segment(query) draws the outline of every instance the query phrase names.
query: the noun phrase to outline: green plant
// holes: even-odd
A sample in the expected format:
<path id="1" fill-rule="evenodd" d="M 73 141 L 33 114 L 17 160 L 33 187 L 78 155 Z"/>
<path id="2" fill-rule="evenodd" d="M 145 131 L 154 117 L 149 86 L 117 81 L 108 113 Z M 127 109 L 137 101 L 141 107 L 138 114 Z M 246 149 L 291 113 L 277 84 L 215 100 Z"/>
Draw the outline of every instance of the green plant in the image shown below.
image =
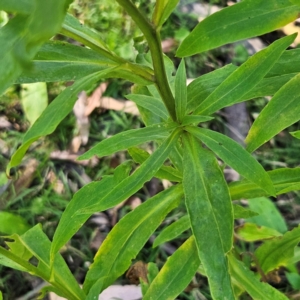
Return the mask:
<path id="1" fill-rule="evenodd" d="M 135 62 L 128 61 L 111 51 L 97 33 L 82 25 L 65 11 L 71 1 L 21 1 L 1 0 L 0 9 L 15 15 L 0 31 L 0 38 L 4 46 L 0 49 L 0 93 L 13 83 L 24 83 L 75 80 L 74 84 L 63 91 L 45 110 L 28 131 L 21 145 L 12 157 L 6 172 L 19 164 L 31 144 L 42 136 L 50 134 L 71 110 L 80 91 L 87 89 L 102 78 L 117 77 L 127 79 L 135 84 L 132 94 L 126 97 L 137 104 L 145 124 L 144 128 L 125 131 L 103 141 L 82 155 L 79 159 L 88 159 L 94 155 L 105 156 L 127 148 L 132 158 L 116 168 L 113 174 L 85 186 L 76 193 L 64 212 L 51 243 L 38 224 L 21 235 L 11 234 L 6 242 L 9 249 L 0 246 L 0 261 L 3 265 L 41 277 L 50 284 L 42 292 L 52 291 L 68 299 L 96 299 L 101 291 L 111 284 L 126 271 L 135 257 L 168 213 L 184 201 L 188 214 L 169 229 L 157 244 L 190 228 L 193 234 L 169 259 L 159 272 L 150 263 L 148 282 L 141 281 L 144 299 L 175 299 L 186 287 L 197 271 L 207 276 L 212 299 L 235 299 L 245 291 L 254 299 L 288 299 L 285 295 L 266 283 L 260 282 L 272 270 L 295 263 L 294 247 L 299 243 L 299 227 L 287 232 L 263 229 L 265 236 L 272 239 L 265 242 L 255 251 L 257 274 L 253 273 L 240 257 L 239 247 L 233 245 L 233 232 L 234 218 L 250 218 L 258 214 L 238 205 L 232 205 L 232 200 L 276 195 L 300 189 L 300 168 L 284 168 L 267 172 L 250 154 L 285 128 L 300 120 L 299 49 L 284 51 L 295 40 L 295 34 L 282 38 L 251 57 L 239 67 L 229 65 L 198 78 L 186 88 L 186 73 L 183 58 L 174 77 L 172 63 L 161 51 L 160 30 L 179 0 L 157 0 L 153 12 L 152 19 L 148 20 L 130 0 L 117 0 L 144 34 L 134 42 L 138 53 Z M 177 51 L 177 56 L 183 57 L 206 51 L 228 43 L 269 32 L 295 20 L 300 12 L 300 0 L 245 0 L 206 18 L 183 41 Z M 121 219 L 108 235 L 95 257 L 81 289 L 59 253 L 60 248 L 73 236 L 93 213 L 111 208 L 134 194 L 153 177 L 167 179 L 177 184 L 151 198 Z M 198 126 L 212 119 L 211 115 L 222 108 L 240 102 L 267 95 L 274 96 L 256 119 L 246 139 L 246 149 L 224 135 Z M 227 185 L 216 156 L 243 176 L 243 180 Z M 88 47 L 81 47 L 48 39 L 58 32 L 77 41 Z M 154 140 L 160 145 L 152 155 L 135 146 Z M 245 227 L 246 234 L 251 231 L 251 239 L 263 239 L 254 223 Z M 133 161 L 141 165 L 132 173 Z M 31 264 L 31 257 L 38 259 L 38 264 Z M 163 165 L 169 159 L 172 165 Z M 293 136 L 299 137 L 298 131 Z"/>

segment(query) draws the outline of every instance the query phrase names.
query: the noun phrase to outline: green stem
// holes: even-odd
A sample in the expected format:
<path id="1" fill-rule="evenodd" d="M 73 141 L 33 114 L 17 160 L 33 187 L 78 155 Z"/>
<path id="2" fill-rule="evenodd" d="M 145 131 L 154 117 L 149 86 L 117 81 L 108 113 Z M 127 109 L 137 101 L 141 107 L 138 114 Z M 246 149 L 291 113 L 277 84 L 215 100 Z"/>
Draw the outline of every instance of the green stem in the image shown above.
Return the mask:
<path id="1" fill-rule="evenodd" d="M 176 121 L 175 100 L 170 88 L 167 77 L 163 57 L 163 52 L 162 52 L 160 36 L 154 27 L 141 13 L 133 3 L 129 0 L 116 0 L 127 12 L 135 22 L 140 29 L 143 33 L 148 43 L 150 50 L 153 62 L 154 71 L 155 79 L 156 86 L 160 94 L 173 121 Z"/>

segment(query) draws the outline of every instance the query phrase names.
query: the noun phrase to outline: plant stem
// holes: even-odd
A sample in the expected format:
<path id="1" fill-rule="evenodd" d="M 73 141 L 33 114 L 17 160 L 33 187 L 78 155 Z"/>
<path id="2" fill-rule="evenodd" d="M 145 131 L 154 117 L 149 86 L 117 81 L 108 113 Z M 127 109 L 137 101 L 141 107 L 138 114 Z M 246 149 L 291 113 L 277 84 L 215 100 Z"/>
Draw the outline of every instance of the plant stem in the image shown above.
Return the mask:
<path id="1" fill-rule="evenodd" d="M 152 58 L 154 70 L 155 80 L 156 86 L 160 94 L 173 121 L 176 121 L 175 100 L 170 88 L 167 77 L 163 57 L 163 52 L 162 52 L 160 36 L 154 27 L 141 13 L 133 3 L 129 0 L 116 0 L 127 12 L 135 22 L 140 29 L 143 33 L 148 43 L 150 50 Z"/>

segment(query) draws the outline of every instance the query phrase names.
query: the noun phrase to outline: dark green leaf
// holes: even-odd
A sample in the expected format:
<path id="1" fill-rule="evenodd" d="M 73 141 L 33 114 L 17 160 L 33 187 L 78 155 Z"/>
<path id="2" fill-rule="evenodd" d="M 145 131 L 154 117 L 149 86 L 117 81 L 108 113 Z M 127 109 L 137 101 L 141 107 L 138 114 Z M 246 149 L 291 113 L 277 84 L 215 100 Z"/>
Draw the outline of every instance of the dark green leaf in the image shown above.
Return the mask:
<path id="1" fill-rule="evenodd" d="M 169 116 L 166 108 L 161 99 L 155 98 L 150 96 L 134 94 L 131 94 L 126 96 L 127 99 L 131 100 L 136 103 L 139 107 L 142 107 L 152 112 L 152 114 L 156 115 L 163 119 L 163 120 L 167 120 Z"/>
<path id="2" fill-rule="evenodd" d="M 177 51 L 177 56 L 181 57 L 188 56 L 215 48 L 225 44 L 252 37 L 266 33 L 282 27 L 298 18 L 299 6 L 294 5 L 289 1 L 267 0 L 269 1 L 259 0 L 245 0 L 213 14 L 200 22 L 192 32 L 182 43 Z"/>
<path id="3" fill-rule="evenodd" d="M 272 77 L 265 78 L 260 81 L 257 85 L 241 98 L 238 102 L 242 102 L 248 100 L 260 97 L 271 96 L 275 94 L 278 90 L 294 77 L 298 73 L 287 73 L 289 74 L 284 74 Z"/>
<path id="4" fill-rule="evenodd" d="M 217 132 L 201 128 L 191 127 L 187 127 L 186 130 L 193 134 L 197 138 L 204 143 L 218 156 L 227 164 L 235 170 L 241 175 L 249 180 L 253 182 L 272 195 L 276 195 L 274 187 L 272 182 L 268 174 L 258 162 L 238 143 L 222 134 Z"/>
<path id="5" fill-rule="evenodd" d="M 190 83 L 187 88 L 188 97 L 187 110 L 188 113 L 194 110 L 198 106 L 230 75 L 238 68 L 234 65 L 230 64 L 199 77 Z"/>
<path id="6" fill-rule="evenodd" d="M 107 194 L 95 204 L 81 209 L 77 211 L 75 215 L 79 214 L 85 214 L 90 215 L 97 211 L 102 211 L 112 207 L 131 196 L 136 192 L 143 186 L 145 182 L 149 181 L 156 173 L 160 168 L 169 155 L 170 151 L 175 145 L 178 139 L 182 129 L 176 129 L 161 145 L 132 175 L 126 178 L 120 183 L 117 185 Z"/>
<path id="7" fill-rule="evenodd" d="M 165 228 L 164 228 L 162 232 L 158 235 L 153 244 L 153 247 L 157 247 L 157 246 L 166 242 L 174 239 L 184 232 L 190 229 L 190 222 L 189 217 L 190 216 L 186 215 Z M 234 218 L 235 219 L 248 218 L 259 215 L 255 212 L 245 208 L 239 205 L 233 204 Z"/>
<path id="8" fill-rule="evenodd" d="M 268 173 L 272 181 L 276 191 L 276 195 L 278 195 L 292 191 L 296 190 L 300 190 L 300 168 L 283 168 L 278 170 L 269 171 Z M 257 197 L 266 196 L 270 196 L 270 194 L 266 193 L 263 189 L 259 188 L 256 184 L 252 183 L 247 180 L 241 180 L 243 181 L 233 182 L 229 186 L 230 193 L 232 200 L 236 200 L 244 198 L 249 198 L 249 199 Z"/>
<path id="9" fill-rule="evenodd" d="M 286 84 L 274 95 L 272 99 L 262 111 L 254 122 L 245 141 L 247 144 L 247 151 L 252 152 L 269 140 L 281 131 L 296 122 L 300 119 L 300 106 L 298 105 L 300 98 L 300 86 L 299 84 L 300 74 L 298 74 Z"/>
<path id="10" fill-rule="evenodd" d="M 190 222 L 188 214 L 163 229 L 163 231 L 157 236 L 155 240 L 154 239 L 153 247 L 157 247 L 157 246 L 173 239 L 177 237 L 182 233 L 190 228 Z"/>
<path id="11" fill-rule="evenodd" d="M 115 169 L 114 176 L 106 176 L 100 181 L 96 181 L 86 185 L 77 192 L 70 201 L 60 219 L 60 221 L 55 231 L 51 248 L 51 255 L 52 257 L 58 252 L 60 248 L 64 246 L 71 238 L 81 227 L 87 220 L 91 215 L 76 214 L 77 211 L 87 206 L 90 206 L 96 203 L 103 198 L 113 190 L 115 186 L 121 182 L 129 175 L 130 169 L 130 165 L 126 164 L 122 164 Z"/>
<path id="12" fill-rule="evenodd" d="M 109 67 L 113 67 L 118 65 L 117 63 L 94 51 L 86 48 L 77 46 L 67 43 L 56 41 L 51 41 L 44 44 L 35 57 L 33 61 L 33 65 L 29 68 L 25 69 L 19 77 L 17 78 L 16 83 L 30 83 L 40 81 L 44 82 L 67 81 L 73 81 L 89 75 L 93 73 L 98 72 Z"/>
<path id="13" fill-rule="evenodd" d="M 188 285 L 191 281 L 197 270 L 200 264 L 200 261 L 198 257 L 198 253 L 194 237 L 192 236 L 180 247 L 174 253 L 167 261 L 161 270 L 155 278 L 149 288 L 146 294 L 143 299 L 146 300 L 157 299 L 172 300 L 176 298 Z"/>
<path id="14" fill-rule="evenodd" d="M 176 127 L 176 123 L 161 123 L 139 129 L 135 129 L 122 132 L 102 141 L 85 153 L 79 157 L 79 161 L 80 160 L 88 159 L 95 155 L 99 157 L 109 155 L 118 151 L 124 150 L 129 148 L 146 142 L 151 141 L 158 139 L 166 138 L 171 130 Z"/>
<path id="15" fill-rule="evenodd" d="M 55 130 L 57 126 L 67 115 L 72 109 L 78 96 L 78 93 L 88 88 L 95 82 L 104 77 L 108 74 L 111 69 L 108 69 L 85 77 L 77 81 L 71 86 L 67 88 L 53 101 L 50 104 L 43 112 L 42 114 L 33 125 L 27 132 L 24 137 L 22 145 L 18 149 L 13 155 L 7 167 L 7 174 L 9 174 L 11 168 L 17 166 L 21 161 L 27 150 L 31 144 L 42 136 L 47 135 L 51 133 Z"/>
<path id="16" fill-rule="evenodd" d="M 277 62 L 268 73 L 265 77 L 274 77 L 279 76 L 283 74 L 299 73 L 300 71 L 300 49 L 291 49 L 293 50 L 289 50 L 285 51 Z"/>
<path id="17" fill-rule="evenodd" d="M 211 120 L 215 118 L 207 116 L 188 115 L 184 117 L 183 118 L 181 124 L 183 126 L 185 126 L 193 124 L 198 124 L 202 122 L 206 122 Z"/>
<path id="18" fill-rule="evenodd" d="M 190 219 L 191 226 L 196 242 L 199 256 L 209 281 L 210 290 L 214 299 L 234 299 L 234 295 L 228 270 L 228 263 L 226 253 L 231 250 L 233 239 L 233 211 L 227 185 L 222 172 L 218 164 L 217 160 L 211 152 L 201 147 L 199 141 L 189 134 L 184 136 L 184 153 L 183 159 L 184 165 L 183 184 L 186 200 L 186 205 Z"/>
<path id="19" fill-rule="evenodd" d="M 182 59 L 177 71 L 175 79 L 175 106 L 177 119 L 180 123 L 181 122 L 186 113 L 187 103 L 187 95 L 186 76 L 186 72 L 184 59 Z"/>
<path id="20" fill-rule="evenodd" d="M 115 225 L 102 244 L 95 257 L 93 263 L 90 267 L 84 283 L 84 291 L 88 292 L 95 282 L 99 289 L 99 293 L 113 282 L 129 268 L 132 259 L 134 259 L 144 245 L 169 212 L 177 206 L 183 195 L 182 186 L 178 185 L 160 193 L 154 197 L 148 200 L 123 218 Z"/>
<path id="21" fill-rule="evenodd" d="M 179 171 L 172 167 L 163 165 L 159 170 L 154 176 L 155 177 L 162 179 L 166 179 L 170 181 L 179 182 L 183 181 L 182 180 L 182 175 Z M 133 147 L 128 149 L 129 154 L 133 159 L 136 163 L 142 164 L 150 155 L 148 152 L 142 149 L 135 147 Z"/>
<path id="22" fill-rule="evenodd" d="M 233 104 L 239 102 L 240 99 L 260 82 L 279 58 L 285 49 L 292 43 L 296 36 L 296 33 L 276 41 L 265 49 L 255 54 L 251 57 L 243 64 L 223 81 L 195 110 L 195 114 L 200 114 L 209 115 L 222 108 Z"/>

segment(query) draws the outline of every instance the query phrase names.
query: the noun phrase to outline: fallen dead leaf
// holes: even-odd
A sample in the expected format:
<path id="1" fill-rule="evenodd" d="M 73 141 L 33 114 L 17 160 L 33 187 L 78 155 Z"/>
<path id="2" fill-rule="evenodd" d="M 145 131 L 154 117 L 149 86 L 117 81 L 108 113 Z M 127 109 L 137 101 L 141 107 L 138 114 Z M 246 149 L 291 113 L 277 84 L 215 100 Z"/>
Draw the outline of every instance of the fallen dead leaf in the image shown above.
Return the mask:
<path id="1" fill-rule="evenodd" d="M 32 158 L 28 160 L 27 160 L 24 165 L 22 171 L 20 171 L 20 177 L 13 183 L 15 192 L 17 194 L 19 194 L 21 190 L 29 187 L 33 180 L 35 175 L 36 170 L 39 164 L 39 163 L 36 159 Z"/>
<path id="2" fill-rule="evenodd" d="M 142 294 L 140 286 L 130 285 L 123 285 L 125 286 L 117 285 L 112 285 L 102 292 L 100 296 L 99 295 L 99 300 L 114 300 L 118 299 L 123 300 L 137 300 L 142 299 Z"/>
<path id="3" fill-rule="evenodd" d="M 56 150 L 58 151 L 53 151 L 50 155 L 50 159 L 64 160 L 71 161 L 77 164 L 79 164 L 85 166 L 89 166 L 94 167 L 99 163 L 99 159 L 96 157 L 95 156 L 88 160 L 84 160 L 78 161 L 77 159 L 79 156 L 79 154 L 75 154 L 70 151 L 64 150 L 66 151 L 62 151 Z"/>
<path id="4" fill-rule="evenodd" d="M 288 24 L 282 28 L 282 31 L 287 35 L 293 34 L 293 33 L 297 32 L 298 34 L 293 43 L 292 46 L 295 47 L 299 44 L 300 44 L 300 27 L 296 25 L 296 22 L 294 22 L 289 24 Z"/>
<path id="5" fill-rule="evenodd" d="M 142 294 L 140 286 L 130 285 L 123 285 L 125 286 L 117 285 L 112 285 L 103 291 L 99 296 L 98 300 L 117 300 L 115 299 L 122 300 L 137 300 L 142 299 Z M 50 294 L 49 292 L 49 300 L 67 300 L 64 298 L 60 297 L 55 294 L 51 292 Z"/>
<path id="6" fill-rule="evenodd" d="M 59 179 L 57 177 L 55 173 L 51 170 L 47 175 L 47 181 L 51 184 L 53 189 L 56 193 L 60 195 L 64 193 L 65 190 L 63 182 Z"/>
<path id="7" fill-rule="evenodd" d="M 8 129 L 12 128 L 12 125 L 8 120 L 6 116 L 0 116 L 0 129 Z"/>
<path id="8" fill-rule="evenodd" d="M 142 261 L 137 261 L 139 262 L 134 263 L 129 269 L 126 274 L 126 278 L 128 278 L 130 282 L 130 283 L 138 285 L 140 282 L 140 278 L 145 282 L 146 282 L 147 284 L 148 280 L 147 276 L 148 272 L 147 268 L 148 264 Z"/>

